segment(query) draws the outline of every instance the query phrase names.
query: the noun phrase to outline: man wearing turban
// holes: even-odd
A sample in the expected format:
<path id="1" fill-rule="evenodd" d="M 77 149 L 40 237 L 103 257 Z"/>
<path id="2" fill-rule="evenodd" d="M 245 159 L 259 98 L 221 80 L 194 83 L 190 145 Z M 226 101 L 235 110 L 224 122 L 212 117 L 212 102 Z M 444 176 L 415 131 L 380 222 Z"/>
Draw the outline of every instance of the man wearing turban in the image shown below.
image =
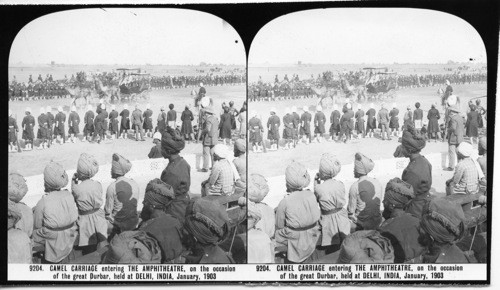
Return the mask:
<path id="1" fill-rule="evenodd" d="M 387 136 L 387 140 L 391 140 L 389 130 L 389 115 L 388 111 L 385 107 L 385 103 L 382 103 L 381 108 L 378 113 L 377 117 L 378 117 L 379 126 L 381 127 L 381 134 L 382 140 L 386 140 L 386 136 Z"/>
<path id="2" fill-rule="evenodd" d="M 218 143 L 219 121 L 216 116 L 211 106 L 209 106 L 204 108 L 204 112 L 206 119 L 204 120 L 201 134 L 203 139 L 203 165 L 202 172 L 208 172 L 210 163 L 213 167 L 214 161 L 213 150 L 214 146 Z"/>
<path id="3" fill-rule="evenodd" d="M 246 139 L 237 139 L 234 144 L 234 157 L 233 163 L 241 179 L 236 180 L 235 185 L 235 193 L 246 193 Z"/>
<path id="4" fill-rule="evenodd" d="M 132 163 L 124 157 L 116 153 L 114 153 L 112 157 L 111 176 L 115 181 L 109 185 L 106 192 L 105 215 L 108 222 L 108 233 L 111 229 L 110 237 L 118 233 L 135 229 L 138 223 L 137 204 L 140 193 L 138 183 L 124 175 L 129 172 L 132 166 Z"/>
<path id="5" fill-rule="evenodd" d="M 389 125 L 390 131 L 391 129 L 390 135 L 396 137 L 400 136 L 399 135 L 399 127 L 400 129 L 399 122 L 399 110 L 396 103 L 393 103 L 393 107 L 389 113 L 390 118 Z"/>
<path id="6" fill-rule="evenodd" d="M 247 247 L 248 259 L 248 263 L 274 263 L 274 246 L 269 236 L 264 232 L 256 228 L 256 224 L 260 221 L 262 217 L 261 213 L 255 204 L 251 203 L 248 207 L 248 230 L 247 234 L 248 236 Z"/>
<path id="7" fill-rule="evenodd" d="M 452 179 L 447 182 L 447 194 L 477 194 L 479 190 L 479 172 L 480 168 L 479 165 L 476 165 L 476 161 L 471 157 L 475 151 L 471 143 L 463 142 L 458 146 L 457 156 L 459 161 L 457 165 Z"/>
<path id="8" fill-rule="evenodd" d="M 32 264 L 32 255 L 31 242 L 29 237 L 27 233 L 22 230 L 17 228 L 17 224 L 22 217 L 20 212 L 16 209 L 15 203 L 9 200 L 8 203 L 8 226 L 7 239 L 8 252 L 7 250 L 9 264 Z"/>
<path id="9" fill-rule="evenodd" d="M 229 196 L 234 193 L 234 189 L 235 177 L 232 166 L 228 159 L 230 153 L 225 144 L 218 144 L 214 146 L 214 164 L 208 180 L 202 183 L 202 196 L 210 195 L 221 196 Z"/>
<path id="10" fill-rule="evenodd" d="M 124 231 L 114 236 L 110 243 L 109 248 L 103 258 L 102 263 L 105 264 L 160 264 L 162 261 L 162 251 L 158 242 L 154 237 L 142 230 L 138 230 L 134 231 Z"/>
<path id="11" fill-rule="evenodd" d="M 135 140 L 138 141 L 145 141 L 144 136 L 143 124 L 144 120 L 142 112 L 140 109 L 138 104 L 135 104 L 135 109 L 132 113 L 132 125 L 135 132 Z"/>
<path id="12" fill-rule="evenodd" d="M 39 201 L 33 210 L 34 221 L 33 242 L 34 246 L 45 246 L 44 260 L 53 263 L 59 263 L 69 255 L 73 248 L 77 235 L 77 229 L 78 209 L 76 204 L 74 198 L 68 190 L 63 189 L 68 183 L 68 177 L 62 166 L 55 162 L 51 162 L 44 168 L 44 185 L 46 194 Z"/>
<path id="13" fill-rule="evenodd" d="M 190 198 L 189 194 L 191 181 L 190 173 L 191 167 L 184 158 L 178 154 L 185 148 L 185 143 L 179 130 L 174 129 L 167 127 L 162 135 L 162 139 L 161 144 L 163 157 L 169 160 L 167 167 L 162 171 L 160 179 L 165 183 L 171 186 L 174 192 L 175 196 L 170 207 L 173 216 L 178 217 L 182 223 L 184 219 L 186 208 L 189 202 Z"/>
<path id="14" fill-rule="evenodd" d="M 353 110 L 352 109 L 352 105 L 349 103 L 347 103 L 343 111 L 343 114 L 340 120 L 341 131 L 340 134 L 341 137 L 344 141 L 344 143 L 351 139 L 351 135 L 352 131 L 354 128 L 353 119 L 355 115 Z"/>
<path id="15" fill-rule="evenodd" d="M 346 238 L 342 243 L 338 258 L 337 263 L 342 264 L 375 264 L 379 263 L 386 264 L 390 264 L 394 263 L 394 250 L 389 239 L 385 238 L 378 232 L 374 230 L 361 230 L 353 233 L 346 237 Z"/>
<path id="16" fill-rule="evenodd" d="M 294 124 L 294 120 L 293 116 L 289 107 L 288 106 L 285 110 L 285 114 L 282 119 L 284 127 L 283 132 L 283 139 L 285 139 L 285 144 L 284 148 L 285 150 L 293 148 L 292 142 L 293 136 Z"/>
<path id="17" fill-rule="evenodd" d="M 202 199 L 194 199 L 188 206 L 186 212 L 186 219 L 184 227 L 191 238 L 190 246 L 191 254 L 185 258 L 189 263 L 202 264 L 228 264 L 233 263 L 232 258 L 221 249 L 218 245 L 229 237 L 229 218 L 225 209 L 218 202 Z"/>
<path id="18" fill-rule="evenodd" d="M 449 119 L 447 123 L 448 154 L 449 158 L 449 165 L 446 170 L 450 171 L 454 171 L 455 169 L 457 155 L 456 153 L 458 145 L 464 140 L 464 119 L 460 116 L 460 112 L 459 108 L 457 104 L 448 107 Z"/>
<path id="19" fill-rule="evenodd" d="M 97 173 L 99 169 L 99 165 L 95 157 L 86 153 L 82 153 L 78 161 L 77 170 L 73 177 L 71 185 L 71 190 L 78 208 L 79 217 L 77 222 L 79 229 L 79 239 L 78 246 L 85 247 L 85 252 L 95 251 L 97 245 L 107 239 L 107 222 L 105 217 L 104 210 L 100 208 L 104 203 L 102 184 L 92 179 Z"/>
<path id="20" fill-rule="evenodd" d="M 360 153 L 356 153 L 354 163 L 354 177 L 359 179 L 351 185 L 349 192 L 349 200 L 347 209 L 349 218 L 357 230 L 369 230 L 377 228 L 380 225 L 382 218 L 380 211 L 380 205 L 382 197 L 382 187 L 379 181 L 366 175 L 373 170 L 375 164 L 371 159 Z"/>
<path id="21" fill-rule="evenodd" d="M 405 157 L 409 158 L 410 162 L 403 172 L 401 179 L 411 185 L 415 194 L 415 196 L 406 207 L 406 212 L 410 213 L 418 217 L 421 216 L 423 206 L 427 199 L 431 197 L 429 191 L 432 185 L 432 166 L 426 158 L 419 153 L 425 147 L 426 143 L 424 136 L 417 132 L 411 124 L 403 133 L 402 140 L 402 144 Z"/>
<path id="22" fill-rule="evenodd" d="M 370 104 L 370 109 L 366 112 L 367 118 L 366 133 L 369 137 L 373 137 L 374 131 L 377 128 L 376 123 L 376 117 L 375 119 L 376 114 L 377 114 L 375 109 L 373 108 L 375 107 L 373 103 Z"/>
<path id="23" fill-rule="evenodd" d="M 280 135 L 279 131 L 280 123 L 280 119 L 276 114 L 276 109 L 271 107 L 270 113 L 270 117 L 268 118 L 267 125 L 268 132 L 267 137 L 270 142 L 270 150 L 277 150 L 279 147 L 279 143 Z M 257 117 L 253 117 L 249 122 L 250 134 L 250 142 L 254 145 L 252 146 L 257 146 L 257 150 L 254 149 L 254 153 L 258 151 L 259 144 L 262 140 L 262 137 L 258 138 L 257 136 L 261 136 L 263 129 L 262 125 Z"/>
<path id="24" fill-rule="evenodd" d="M 301 134 L 303 140 L 306 144 L 310 143 L 312 138 L 311 133 L 311 126 L 312 116 L 309 112 L 308 106 L 304 106 L 303 109 L 304 113 L 301 115 L 300 120 L 300 136 Z"/>
<path id="25" fill-rule="evenodd" d="M 263 176 L 259 174 L 254 173 L 249 176 L 247 191 L 248 189 L 248 203 L 253 205 L 258 213 L 259 211 L 261 217 L 260 220 L 256 221 L 255 228 L 267 234 L 269 238 L 274 239 L 275 225 L 275 216 L 274 209 L 268 205 L 262 202 L 269 192 L 269 188 L 267 180 Z"/>
<path id="26" fill-rule="evenodd" d="M 464 223 L 465 216 L 461 206 L 454 202 L 441 198 L 436 198 L 427 202 L 424 208 L 420 224 L 421 232 L 420 240 L 426 247 L 426 251 L 423 258 L 423 263 L 469 263 L 465 255 L 454 243 L 461 239 L 464 235 L 466 231 Z"/>
<path id="27" fill-rule="evenodd" d="M 382 214 L 386 220 L 390 218 L 396 217 L 404 214 L 406 207 L 409 203 L 415 196 L 415 194 L 412 185 L 411 185 L 397 177 L 392 179 L 387 183 L 383 200 L 384 210 Z"/>
<path id="28" fill-rule="evenodd" d="M 8 177 L 8 191 L 9 201 L 12 201 L 12 205 L 8 204 L 20 215 L 20 218 L 15 225 L 15 228 L 23 231 L 30 237 L 32 236 L 33 228 L 33 213 L 32 209 L 21 201 L 27 193 L 28 189 L 26 181 L 22 175 L 15 173 L 10 173 Z"/>
<path id="29" fill-rule="evenodd" d="M 155 178 L 147 184 L 143 202 L 143 208 L 141 212 L 141 217 L 142 221 L 146 221 L 153 218 L 160 216 L 162 213 L 166 213 L 175 216 L 175 213 L 172 213 L 170 208 L 172 201 L 175 197 L 174 189 L 169 185 L 157 178 Z M 184 220 L 184 216 L 180 217 L 176 217 L 180 220 Z"/>
<path id="30" fill-rule="evenodd" d="M 340 244 L 345 236 L 349 235 L 350 231 L 350 224 L 346 209 L 343 208 L 346 203 L 345 190 L 345 186 L 341 181 L 334 179 L 341 169 L 341 164 L 337 157 L 329 153 L 325 153 L 321 157 L 319 168 L 319 173 L 317 173 L 314 183 L 314 193 L 319 203 L 321 210 L 321 216 L 320 223 L 322 231 L 322 239 L 321 246 L 326 247 L 332 246 Z"/>
<path id="31" fill-rule="evenodd" d="M 149 155 L 148 153 L 148 158 L 152 159 L 153 158 L 163 158 L 161 147 L 161 142 L 162 136 L 160 132 L 155 132 L 153 136 L 153 143 L 155 144 L 151 149 Z"/>
<path id="32" fill-rule="evenodd" d="M 310 182 L 310 176 L 305 167 L 300 163 L 293 161 L 285 170 L 286 186 L 288 194 L 283 198 L 276 209 L 276 225 L 275 238 L 277 246 L 283 246 L 287 247 L 287 260 L 294 263 L 300 263 L 306 261 L 313 253 L 320 236 L 320 232 L 318 222 L 320 220 L 321 212 L 314 193 L 306 189 Z"/>
<path id="33" fill-rule="evenodd" d="M 314 118 L 314 124 L 315 128 L 314 132 L 316 136 L 315 139 L 317 142 L 321 142 L 321 140 L 325 131 L 326 116 L 325 115 L 322 111 L 322 109 L 321 105 L 317 105 L 316 112 Z"/>

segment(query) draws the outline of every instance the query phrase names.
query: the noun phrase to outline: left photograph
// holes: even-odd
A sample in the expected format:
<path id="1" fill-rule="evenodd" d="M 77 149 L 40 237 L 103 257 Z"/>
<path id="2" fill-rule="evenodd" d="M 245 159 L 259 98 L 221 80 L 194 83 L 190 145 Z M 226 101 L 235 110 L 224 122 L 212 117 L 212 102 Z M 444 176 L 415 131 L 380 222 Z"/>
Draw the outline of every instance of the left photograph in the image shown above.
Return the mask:
<path id="1" fill-rule="evenodd" d="M 246 52 L 240 37 L 233 27 L 222 19 L 207 13 L 181 9 L 144 9 L 103 8 L 71 10 L 49 14 L 34 20 L 21 29 L 12 44 L 9 60 L 8 265 L 16 264 L 223 264 L 246 263 Z"/>

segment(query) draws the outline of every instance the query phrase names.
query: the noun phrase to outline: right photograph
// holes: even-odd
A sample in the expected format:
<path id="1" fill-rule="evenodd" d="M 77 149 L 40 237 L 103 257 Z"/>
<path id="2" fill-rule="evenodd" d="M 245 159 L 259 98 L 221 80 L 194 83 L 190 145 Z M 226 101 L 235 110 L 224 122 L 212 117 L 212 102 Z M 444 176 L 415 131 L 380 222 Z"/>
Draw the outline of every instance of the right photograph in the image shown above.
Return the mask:
<path id="1" fill-rule="evenodd" d="M 302 11 L 282 16 L 265 25 L 253 39 L 248 58 L 248 263 L 389 264 L 393 263 L 438 264 L 488 263 L 489 253 L 487 208 L 491 190 L 487 188 L 487 67 L 486 50 L 480 35 L 468 22 L 451 14 L 422 9 L 354 8 L 334 8 Z"/>

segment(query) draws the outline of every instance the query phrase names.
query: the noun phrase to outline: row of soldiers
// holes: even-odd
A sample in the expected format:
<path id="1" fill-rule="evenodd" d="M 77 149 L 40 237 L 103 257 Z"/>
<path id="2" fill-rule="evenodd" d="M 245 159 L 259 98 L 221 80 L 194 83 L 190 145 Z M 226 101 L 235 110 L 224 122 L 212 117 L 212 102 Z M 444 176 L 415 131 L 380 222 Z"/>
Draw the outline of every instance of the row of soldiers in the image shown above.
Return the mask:
<path id="1" fill-rule="evenodd" d="M 445 111 L 445 117 L 441 119 L 441 115 L 436 104 L 432 104 L 426 115 L 427 121 L 424 122 L 424 113 L 419 102 L 415 102 L 415 109 L 408 105 L 403 114 L 402 122 L 400 122 L 400 111 L 394 102 L 391 109 L 387 104 L 382 103 L 377 113 L 374 103 L 370 104 L 370 108 L 365 112 L 362 106 L 358 104 L 356 110 L 353 110 L 354 105 L 347 99 L 341 111 L 335 103 L 333 110 L 330 115 L 330 125 L 328 133 L 328 141 L 345 142 L 354 138 L 374 137 L 376 131 L 380 131 L 380 139 L 385 140 L 391 140 L 391 137 L 401 137 L 402 131 L 412 125 L 429 139 L 436 141 L 440 139 L 444 141 L 447 135 L 446 131 L 448 126 L 449 112 Z M 285 115 L 281 118 L 277 116 L 275 107 L 270 109 L 270 116 L 265 127 L 256 112 L 252 112 L 249 122 L 249 140 L 254 152 L 260 152 L 264 149 L 263 140 L 265 129 L 267 129 L 267 138 L 270 143 L 270 150 L 278 150 L 280 140 L 284 139 L 283 149 L 287 150 L 295 147 L 301 141 L 307 144 L 314 142 L 323 142 L 326 131 L 327 118 L 319 104 L 313 117 L 308 106 L 303 106 L 301 116 L 297 111 L 297 107 L 285 108 Z M 468 136 L 474 138 L 478 138 L 478 129 L 483 127 L 483 117 L 487 111 L 481 106 L 479 98 L 467 114 L 467 119 L 463 118 L 467 128 L 464 133 Z M 444 123 L 439 124 L 440 118 Z M 283 125 L 282 133 L 279 129 Z"/>

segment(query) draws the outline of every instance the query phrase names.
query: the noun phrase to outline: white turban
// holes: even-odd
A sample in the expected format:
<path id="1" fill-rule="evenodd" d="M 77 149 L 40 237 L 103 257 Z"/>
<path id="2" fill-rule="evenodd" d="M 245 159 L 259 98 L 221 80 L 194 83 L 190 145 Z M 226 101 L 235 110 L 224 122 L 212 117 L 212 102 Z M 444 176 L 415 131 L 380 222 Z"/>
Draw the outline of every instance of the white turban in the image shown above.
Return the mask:
<path id="1" fill-rule="evenodd" d="M 272 107 L 270 110 L 270 112 L 272 112 L 276 113 L 276 108 Z M 252 111 L 252 117 L 254 113 L 257 113 L 254 111 Z"/>
<path id="2" fill-rule="evenodd" d="M 450 95 L 447 100 L 448 105 L 451 106 L 455 106 L 457 103 L 457 95 Z"/>
<path id="3" fill-rule="evenodd" d="M 42 106 L 40 109 L 40 114 L 44 114 L 45 112 L 45 110 Z"/>
<path id="4" fill-rule="evenodd" d="M 318 105 L 316 108 L 316 110 L 320 112 L 321 110 L 322 112 L 322 108 L 321 105 Z"/>
<path id="5" fill-rule="evenodd" d="M 76 106 L 72 106 L 71 109 L 71 111 L 76 112 Z"/>
<path id="6" fill-rule="evenodd" d="M 52 110 L 51 106 L 47 106 L 46 108 L 46 112 L 51 112 Z"/>
<path id="7" fill-rule="evenodd" d="M 347 109 L 351 109 L 352 107 L 350 103 L 347 103 L 346 106 Z"/>
<path id="8" fill-rule="evenodd" d="M 63 110 L 62 106 L 58 106 L 58 111 L 60 112 L 64 111 Z"/>
<path id="9" fill-rule="evenodd" d="M 210 98 L 208 97 L 203 97 L 200 102 L 202 107 L 205 108 L 209 106 L 210 104 Z"/>
<path id="10" fill-rule="evenodd" d="M 471 156 L 473 153 L 474 149 L 472 145 L 473 144 L 471 144 L 467 142 L 461 142 L 458 147 L 457 149 L 460 154 L 465 157 L 471 157 Z"/>
<path id="11" fill-rule="evenodd" d="M 218 156 L 223 159 L 226 159 L 229 155 L 229 154 L 228 150 L 226 146 L 222 144 L 218 144 L 214 146 L 213 151 L 214 149 L 214 154 Z"/>
<path id="12" fill-rule="evenodd" d="M 296 106 L 292 106 L 291 108 L 291 112 L 296 112 L 297 110 Z"/>

